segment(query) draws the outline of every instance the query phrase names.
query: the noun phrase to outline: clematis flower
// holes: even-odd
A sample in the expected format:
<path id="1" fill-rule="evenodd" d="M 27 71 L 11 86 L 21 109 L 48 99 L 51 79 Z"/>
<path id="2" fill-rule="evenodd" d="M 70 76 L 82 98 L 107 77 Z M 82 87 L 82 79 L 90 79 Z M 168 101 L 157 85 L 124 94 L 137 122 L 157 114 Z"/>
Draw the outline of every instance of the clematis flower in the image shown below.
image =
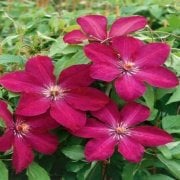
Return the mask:
<path id="1" fill-rule="evenodd" d="M 72 130 L 76 130 L 84 126 L 86 120 L 86 116 L 85 111 L 90 110 L 97 110 L 101 108 L 108 103 L 109 99 L 105 94 L 98 90 L 91 87 L 87 87 L 94 81 L 89 75 L 89 65 L 75 65 L 66 69 L 62 71 L 57 82 L 53 73 L 54 67 L 50 58 L 45 56 L 36 56 L 27 61 L 24 71 L 19 71 L 8 73 L 0 78 L 0 84 L 9 90 L 15 92 L 23 92 L 20 99 L 17 109 L 17 114 L 22 115 L 29 116 L 33 116 L 45 113 L 49 108 L 50 112 L 50 115 L 61 125 Z"/>
<path id="2" fill-rule="evenodd" d="M 166 132 L 162 130 L 157 127 L 147 126 L 146 125 L 136 126 L 138 124 L 144 121 L 151 114 L 148 108 L 140 104 L 134 102 L 128 103 L 119 113 L 117 106 L 112 102 L 111 102 L 101 110 L 92 113 L 93 116 L 98 119 L 91 118 L 88 120 L 85 127 L 76 132 L 76 135 L 81 137 L 88 138 L 93 138 L 85 145 L 85 156 L 88 161 L 103 160 L 111 157 L 113 153 L 116 146 L 118 147 L 118 152 L 122 154 L 125 159 L 132 162 L 139 162 L 142 158 L 144 151 L 144 146 L 152 147 L 156 146 L 163 145 L 172 141 L 172 137 Z"/>
<path id="3" fill-rule="evenodd" d="M 50 135 L 49 129 L 54 128 L 56 123 L 53 124 L 53 119 L 52 119 L 46 114 L 40 116 L 32 117 L 25 117 L 14 114 L 11 114 L 9 110 L 7 109 L 7 105 L 4 101 L 0 101 L 0 117 L 2 118 L 6 125 L 6 129 L 4 134 L 0 138 L 0 151 L 3 152 L 7 151 L 11 148 L 13 148 L 13 158 L 12 156 L 13 162 L 12 160 L 13 167 L 16 171 L 18 173 L 27 168 L 29 164 L 33 161 L 33 149 L 41 153 L 46 154 L 52 154 L 56 150 L 58 145 L 58 141 L 57 137 L 51 134 Z"/>
<path id="4" fill-rule="evenodd" d="M 101 42 L 102 43 L 110 41 L 113 37 L 115 37 L 125 35 L 144 28 L 147 23 L 147 21 L 145 17 L 141 16 L 135 16 L 123 17 L 116 20 L 112 25 L 109 31 L 107 31 L 107 19 L 105 16 L 99 15 L 88 15 L 77 18 L 77 22 L 80 26 L 82 30 L 74 30 L 68 33 L 64 36 L 64 40 L 66 43 L 73 44 L 77 44 L 81 43 L 85 40 Z"/>
<path id="5" fill-rule="evenodd" d="M 114 83 L 116 91 L 121 98 L 128 101 L 133 100 L 141 96 L 145 92 L 146 88 L 143 82 L 146 82 L 153 86 L 163 88 L 170 88 L 174 87 L 178 84 L 178 80 L 175 74 L 163 66 L 163 64 L 167 58 L 170 52 L 170 48 L 167 44 L 163 43 L 153 43 L 145 44 L 141 41 L 132 37 L 128 37 L 122 36 L 113 39 L 112 44 L 112 48 L 103 44 L 96 43 L 92 43 L 85 46 L 85 52 L 86 56 L 92 60 L 93 64 L 90 73 L 92 78 L 102 80 L 108 82 L 115 81 Z"/>

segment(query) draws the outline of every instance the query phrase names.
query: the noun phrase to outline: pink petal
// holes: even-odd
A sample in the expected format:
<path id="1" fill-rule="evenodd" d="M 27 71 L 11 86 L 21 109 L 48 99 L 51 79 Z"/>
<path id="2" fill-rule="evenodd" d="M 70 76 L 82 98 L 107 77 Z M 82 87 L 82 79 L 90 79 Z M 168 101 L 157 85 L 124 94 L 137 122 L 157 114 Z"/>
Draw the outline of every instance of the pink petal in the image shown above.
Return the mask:
<path id="1" fill-rule="evenodd" d="M 46 112 L 50 106 L 51 100 L 47 98 L 42 96 L 43 95 L 38 94 L 34 94 L 30 93 L 29 94 L 25 93 L 21 95 L 16 111 L 17 114 L 27 116 L 33 116 L 41 114 Z"/>
<path id="2" fill-rule="evenodd" d="M 113 38 L 112 43 L 113 48 L 119 53 L 122 60 L 127 61 L 127 60 L 131 60 L 131 58 L 134 52 L 144 44 L 143 42 L 138 39 L 131 37 L 121 36 L 119 37 Z"/>
<path id="3" fill-rule="evenodd" d="M 26 123 L 30 126 L 32 131 L 35 132 L 47 132 L 47 131 L 58 127 L 59 125 L 49 114 L 49 112 L 46 112 L 46 113 L 36 116 L 31 117 L 17 116 L 17 119 L 26 121 Z"/>
<path id="4" fill-rule="evenodd" d="M 51 84 L 55 82 L 55 76 L 53 75 L 54 67 L 52 61 L 53 60 L 46 56 L 35 56 L 33 57 L 27 61 L 25 68 L 26 72 L 30 73 L 33 76 L 37 79 L 39 80 L 39 82 L 46 85 L 47 84 Z"/>
<path id="5" fill-rule="evenodd" d="M 98 40 L 102 40 L 106 39 L 107 35 L 106 31 L 107 25 L 107 21 L 106 17 L 99 15 L 86 15 L 88 16 L 83 16 L 78 18 L 77 21 L 77 22 L 81 27 L 82 29 L 89 37 L 90 38 Z"/>
<path id="6" fill-rule="evenodd" d="M 118 61 L 118 57 L 114 50 L 111 47 L 104 44 L 96 43 L 92 43 L 90 44 L 89 44 L 84 47 L 84 51 L 86 55 L 92 62 L 97 63 L 106 63 L 117 65 Z"/>
<path id="7" fill-rule="evenodd" d="M 134 102 L 129 102 L 131 103 L 126 104 L 120 112 L 120 117 L 121 117 L 120 121 L 122 122 L 124 126 L 128 127 L 133 126 L 142 122 L 146 120 L 150 115 L 150 109 L 145 106 Z"/>
<path id="8" fill-rule="evenodd" d="M 60 101 L 55 101 L 51 106 L 50 113 L 53 118 L 61 125 L 73 131 L 75 131 L 81 128 L 85 125 L 86 121 L 86 116 L 85 112 L 84 112 L 77 110 L 74 109 L 64 101 L 62 100 L 58 100 Z"/>
<path id="9" fill-rule="evenodd" d="M 28 144 L 27 143 L 23 138 L 20 138 L 16 137 L 14 142 L 13 157 L 13 167 L 16 171 L 16 173 L 18 173 L 22 171 L 28 167 L 31 163 L 33 160 L 34 156 L 30 145 Z"/>
<path id="10" fill-rule="evenodd" d="M 92 112 L 92 115 L 97 118 L 101 121 L 108 125 L 116 127 L 114 126 L 116 126 L 119 119 L 120 118 L 118 108 L 117 106 L 114 102 L 110 101 L 105 107 L 98 111 L 96 111 Z"/>
<path id="11" fill-rule="evenodd" d="M 133 139 L 135 139 L 141 144 L 145 146 L 156 146 L 165 145 L 165 144 L 173 141 L 173 137 L 169 134 L 161 129 L 157 128 L 158 127 L 144 126 L 137 126 L 139 127 L 134 127 L 131 132 L 132 134 Z"/>
<path id="12" fill-rule="evenodd" d="M 109 135 L 109 130 L 104 124 L 100 122 L 95 119 L 91 118 L 89 118 L 88 120 L 87 118 L 86 125 L 84 127 L 75 132 L 73 132 L 74 135 L 85 138 L 101 138 L 105 137 Z"/>
<path id="13" fill-rule="evenodd" d="M 112 25 L 109 35 L 109 37 L 112 37 L 125 35 L 133 32 L 144 28 L 147 23 L 147 19 L 145 17 L 141 16 L 133 16 L 129 17 L 124 17 L 116 20 Z"/>
<path id="14" fill-rule="evenodd" d="M 141 80 L 146 82 L 153 86 L 163 88 L 172 88 L 178 85 L 179 83 L 178 79 L 175 74 L 176 73 L 171 72 L 171 71 L 164 67 L 150 67 L 148 68 L 142 69 L 136 76 L 141 79 Z"/>
<path id="15" fill-rule="evenodd" d="M 107 138 L 95 139 L 89 141 L 86 145 L 85 148 L 85 156 L 88 162 L 89 161 L 105 160 L 110 157 L 111 157 L 114 151 L 114 148 L 117 142 L 116 141 L 116 140 L 111 137 Z"/>
<path id="16" fill-rule="evenodd" d="M 82 43 L 86 38 L 87 40 L 87 38 L 82 31 L 78 30 L 74 30 L 66 34 L 65 35 L 63 38 L 64 42 L 66 43 L 73 44 L 77 44 Z"/>
<path id="17" fill-rule="evenodd" d="M 0 116 L 3 120 L 5 123 L 7 127 L 9 127 L 13 126 L 13 118 L 10 112 L 7 107 L 7 105 L 4 101 L 0 100 Z"/>
<path id="18" fill-rule="evenodd" d="M 158 66 L 163 64 L 168 57 L 170 52 L 170 46 L 164 43 L 150 43 L 148 44 L 143 46 L 138 49 L 135 53 L 133 57 L 133 60 L 140 66 Z"/>
<path id="19" fill-rule="evenodd" d="M 12 145 L 14 136 L 12 131 L 9 130 L 5 132 L 4 135 L 0 136 L 0 151 L 3 152 L 4 152 L 10 149 Z"/>
<path id="20" fill-rule="evenodd" d="M 26 136 L 25 137 L 28 143 L 32 145 L 32 148 L 41 153 L 46 154 L 51 154 L 55 152 L 57 148 L 58 144 L 58 140 L 57 137 L 48 133 L 39 134 L 37 133 L 38 134 L 32 133 L 30 133 Z"/>
<path id="21" fill-rule="evenodd" d="M 65 100 L 73 107 L 77 109 L 79 109 L 85 111 L 92 110 L 90 111 L 98 110 L 104 106 L 108 103 L 109 99 L 105 94 L 98 90 L 94 88 L 88 87 L 79 87 L 81 88 L 77 88 L 73 89 L 66 95 Z"/>
<path id="22" fill-rule="evenodd" d="M 138 97 L 142 96 L 146 89 L 146 88 L 142 82 L 138 80 L 133 76 L 129 75 L 124 75 L 126 76 L 123 76 L 115 80 L 115 85 L 116 91 L 120 97 L 127 101 L 131 101 L 138 98 Z"/>
<path id="23" fill-rule="evenodd" d="M 0 78 L 0 84 L 7 89 L 13 92 L 32 92 L 39 91 L 41 87 L 41 83 L 40 85 L 36 78 L 34 78 L 27 73 L 26 73 L 22 71 L 17 71 L 15 72 L 8 73 L 4 75 Z"/>
<path id="24" fill-rule="evenodd" d="M 90 73 L 91 77 L 98 80 L 102 80 L 107 82 L 111 82 L 112 81 L 119 76 L 120 72 L 120 71 L 117 66 L 113 65 L 109 63 L 95 63 L 91 65 Z"/>
<path id="25" fill-rule="evenodd" d="M 119 141 L 118 148 L 118 152 L 122 154 L 124 158 L 128 160 L 129 161 L 137 163 L 141 161 L 144 151 L 144 147 L 135 140 L 130 137 L 126 136 L 125 136 Z"/>
<path id="26" fill-rule="evenodd" d="M 82 86 L 89 86 L 94 80 L 90 77 L 89 73 L 90 69 L 90 65 L 86 64 L 82 64 L 80 65 L 74 65 L 70 67 L 63 70 L 60 75 L 58 82 L 59 83 L 61 87 L 70 88 Z"/>

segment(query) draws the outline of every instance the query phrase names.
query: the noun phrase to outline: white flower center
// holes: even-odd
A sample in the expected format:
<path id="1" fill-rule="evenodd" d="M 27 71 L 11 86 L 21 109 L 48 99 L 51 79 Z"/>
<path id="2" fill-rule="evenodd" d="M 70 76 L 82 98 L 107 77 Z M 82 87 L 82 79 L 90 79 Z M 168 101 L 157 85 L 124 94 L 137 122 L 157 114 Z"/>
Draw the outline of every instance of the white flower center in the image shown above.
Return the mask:
<path id="1" fill-rule="evenodd" d="M 135 74 L 139 71 L 139 67 L 133 62 L 129 61 L 122 61 L 119 63 L 119 67 L 122 75 L 131 75 Z"/>
<path id="2" fill-rule="evenodd" d="M 65 90 L 60 87 L 61 86 L 55 85 L 51 85 L 47 86 L 46 88 L 44 88 L 42 92 L 46 97 L 51 99 L 52 100 L 56 100 L 60 98 L 63 98 L 65 94 Z"/>
<path id="3" fill-rule="evenodd" d="M 109 130 L 110 135 L 114 137 L 113 138 L 117 139 L 115 140 L 120 140 L 123 136 L 128 135 L 130 135 L 130 133 L 129 129 L 121 124 L 117 124 L 117 126 L 110 129 Z"/>

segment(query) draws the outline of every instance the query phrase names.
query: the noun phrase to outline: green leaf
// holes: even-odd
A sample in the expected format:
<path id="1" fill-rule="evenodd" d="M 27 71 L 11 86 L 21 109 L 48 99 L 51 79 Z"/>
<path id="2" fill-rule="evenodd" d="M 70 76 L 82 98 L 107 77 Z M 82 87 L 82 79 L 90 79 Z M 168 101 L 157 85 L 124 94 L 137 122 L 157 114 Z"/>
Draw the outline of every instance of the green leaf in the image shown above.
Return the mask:
<path id="1" fill-rule="evenodd" d="M 157 100 L 158 100 L 165 96 L 167 94 L 173 93 L 175 90 L 174 88 L 170 89 L 163 89 L 157 88 L 155 92 L 156 101 Z"/>
<path id="2" fill-rule="evenodd" d="M 177 116 L 173 115 L 175 116 L 167 116 L 162 119 L 162 123 L 163 129 L 164 129 L 170 133 L 180 133 L 180 115 L 175 115 Z"/>
<path id="3" fill-rule="evenodd" d="M 159 159 L 167 168 L 177 179 L 180 179 L 180 160 L 173 160 L 175 159 L 171 160 L 167 159 L 161 155 L 160 154 L 156 156 L 159 158 Z"/>
<path id="4" fill-rule="evenodd" d="M 65 55 L 55 63 L 55 74 L 57 75 L 64 69 L 70 66 L 78 64 L 87 64 L 89 61 L 85 56 L 82 49 L 80 49 L 79 51 L 72 56 L 69 55 Z"/>
<path id="5" fill-rule="evenodd" d="M 65 147 L 61 150 L 64 155 L 73 160 L 77 160 L 76 161 L 80 160 L 84 158 L 84 150 L 83 146 L 79 145 L 71 145 L 73 146 L 69 146 Z"/>
<path id="6" fill-rule="evenodd" d="M 167 144 L 163 146 L 158 147 L 158 148 L 163 154 L 167 159 L 173 159 L 171 158 L 180 159 L 180 141 L 175 141 L 177 142 L 172 142 Z"/>
<path id="7" fill-rule="evenodd" d="M 172 95 L 169 99 L 167 103 L 165 104 L 170 104 L 171 103 L 180 101 L 180 86 L 178 86 L 174 93 Z"/>
<path id="8" fill-rule="evenodd" d="M 156 174 L 154 175 L 149 176 L 145 179 L 148 180 L 174 180 L 174 178 L 172 178 L 166 175 L 160 174 Z"/>
<path id="9" fill-rule="evenodd" d="M 152 87 L 148 85 L 147 88 L 147 89 L 143 97 L 144 97 L 146 104 L 150 109 L 153 109 L 154 105 L 154 92 L 153 87 Z"/>
<path id="10" fill-rule="evenodd" d="M 97 179 L 101 179 L 100 175 L 102 175 L 98 173 L 100 169 L 101 168 L 99 163 L 95 162 L 90 163 L 92 164 L 87 164 L 87 166 L 81 169 L 77 174 L 77 179 L 80 180 L 88 180 Z M 94 175 L 94 174 L 96 174 L 95 178 Z"/>
<path id="11" fill-rule="evenodd" d="M 8 180 L 8 170 L 3 162 L 0 160 L 0 180 Z"/>
<path id="12" fill-rule="evenodd" d="M 23 64 L 24 63 L 24 59 L 20 56 L 13 55 L 7 54 L 2 54 L 4 55 L 0 55 L 0 64 L 15 63 Z"/>
<path id="13" fill-rule="evenodd" d="M 38 163 L 33 162 L 28 168 L 26 173 L 28 177 L 28 180 L 50 180 L 50 178 L 46 170 L 37 164 Z"/>
<path id="14" fill-rule="evenodd" d="M 67 171 L 72 172 L 77 172 L 83 168 L 86 164 L 85 163 L 81 161 L 76 161 L 78 162 L 69 162 L 66 167 Z"/>
<path id="15" fill-rule="evenodd" d="M 0 127 L 1 127 L 5 128 L 6 126 L 4 121 L 0 118 Z"/>
<path id="16" fill-rule="evenodd" d="M 133 180 L 134 178 L 134 176 L 138 168 L 138 165 L 137 164 L 127 163 L 126 164 L 123 169 L 122 176 L 122 180 Z"/>
<path id="17" fill-rule="evenodd" d="M 163 13 L 162 8 L 158 7 L 160 6 L 156 4 L 151 6 L 150 7 L 150 13 L 155 17 L 158 19 L 161 17 L 162 13 Z"/>

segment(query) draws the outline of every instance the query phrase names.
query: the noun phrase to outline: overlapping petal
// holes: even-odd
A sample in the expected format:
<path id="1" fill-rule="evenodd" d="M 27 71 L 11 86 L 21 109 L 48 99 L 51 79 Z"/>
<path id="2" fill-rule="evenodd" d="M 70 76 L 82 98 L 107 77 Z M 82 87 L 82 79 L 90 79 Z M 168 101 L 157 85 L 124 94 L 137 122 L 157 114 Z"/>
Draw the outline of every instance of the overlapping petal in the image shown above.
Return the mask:
<path id="1" fill-rule="evenodd" d="M 34 157 L 31 146 L 22 138 L 16 137 L 14 141 L 13 158 L 13 167 L 16 171 L 16 173 L 19 173 L 20 172 L 29 166 L 32 162 Z"/>
<path id="2" fill-rule="evenodd" d="M 38 115 L 44 113 L 49 109 L 51 100 L 45 97 L 40 94 L 27 93 L 23 93 L 20 98 L 19 103 L 16 110 L 16 113 L 20 115 L 29 116 L 33 116 Z"/>
<path id="3" fill-rule="evenodd" d="M 102 123 L 92 118 L 88 118 L 86 122 L 86 125 L 82 128 L 75 132 L 73 132 L 73 134 L 80 137 L 89 138 L 100 138 L 107 137 L 109 136 L 109 132 L 108 131 L 107 126 L 106 126 Z"/>
<path id="4" fill-rule="evenodd" d="M 117 66 L 115 65 L 113 65 L 109 63 L 95 63 L 93 64 L 92 64 L 90 72 L 91 77 L 98 80 L 102 80 L 108 82 L 110 82 L 117 78 L 119 76 L 120 72 Z"/>
<path id="5" fill-rule="evenodd" d="M 108 103 L 109 99 L 105 94 L 98 90 L 94 88 L 88 87 L 79 87 L 81 88 L 76 88 L 71 90 L 66 96 L 65 100 L 71 105 L 76 109 L 82 110 L 85 111 L 91 110 L 92 111 L 98 110 L 104 106 Z"/>
<path id="6" fill-rule="evenodd" d="M 171 135 L 164 131 L 156 127 L 146 126 L 138 126 L 133 128 L 131 134 L 132 132 L 132 138 L 139 142 L 141 144 L 145 146 L 158 146 L 166 144 L 170 142 L 172 142 L 173 139 Z"/>
<path id="7" fill-rule="evenodd" d="M 57 137 L 48 133 L 43 133 L 43 134 L 38 133 L 38 134 L 33 133 L 29 133 L 25 138 L 30 145 L 31 143 L 32 148 L 41 153 L 47 154 L 51 154 L 54 153 L 57 148 L 58 144 L 58 140 Z"/>
<path id="8" fill-rule="evenodd" d="M 121 153 L 126 160 L 137 163 L 141 161 L 144 151 L 144 147 L 140 144 L 136 140 L 131 138 L 132 137 L 125 136 L 122 138 L 121 139 L 118 144 L 118 152 Z"/>
<path id="9" fill-rule="evenodd" d="M 34 116 L 33 117 L 31 116 L 27 117 L 29 116 L 24 117 L 26 116 L 22 116 L 16 115 L 17 119 L 24 121 L 26 121 L 26 122 L 31 128 L 31 132 L 42 133 L 49 131 L 49 130 L 57 128 L 60 125 L 50 116 L 49 111 L 40 115 Z"/>
<path id="10" fill-rule="evenodd" d="M 147 19 L 145 17 L 141 16 L 131 16 L 129 17 L 123 17 L 115 21 L 112 25 L 111 29 L 109 33 L 109 37 L 112 37 L 125 35 L 133 32 L 144 28 L 147 23 Z"/>
<path id="11" fill-rule="evenodd" d="M 31 74 L 34 78 L 38 80 L 41 85 L 48 84 L 56 83 L 55 82 L 55 77 L 53 73 L 54 69 L 53 62 L 52 64 L 52 59 L 51 59 L 47 56 L 42 56 L 38 55 L 38 56 L 33 57 L 27 61 L 26 65 L 25 66 L 25 71 Z"/>
<path id="12" fill-rule="evenodd" d="M 125 126 L 128 127 L 133 126 L 142 122 L 146 120 L 150 115 L 150 109 L 145 106 L 138 103 L 132 102 L 129 103 L 127 103 L 120 112 L 120 122 L 122 122 L 124 127 Z"/>
<path id="13" fill-rule="evenodd" d="M 84 112 L 77 110 L 74 109 L 64 101 L 62 100 L 58 101 L 57 101 L 52 104 L 50 111 L 51 116 L 61 125 L 73 131 L 75 131 L 81 128 L 85 125 L 86 121 L 86 116 L 85 112 Z"/>
<path id="14" fill-rule="evenodd" d="M 67 88 L 81 87 L 88 86 L 94 81 L 90 76 L 89 74 L 90 70 L 90 65 L 88 64 L 83 64 L 79 65 L 74 65 L 63 70 L 60 75 L 59 77 L 58 84 L 60 84 L 60 86 L 69 89 Z"/>
<path id="15" fill-rule="evenodd" d="M 116 91 L 120 97 L 124 99 L 124 100 L 131 101 L 141 96 L 145 92 L 146 88 L 144 84 L 140 81 L 135 78 L 136 77 L 129 75 L 131 76 L 126 75 L 124 76 L 123 76 L 115 80 L 115 85 Z"/>
<path id="16" fill-rule="evenodd" d="M 8 130 L 1 136 L 0 137 L 0 152 L 4 152 L 8 150 L 12 147 L 12 145 L 14 138 L 13 131 Z"/>
<path id="17" fill-rule="evenodd" d="M 118 56 L 117 55 L 111 47 L 104 44 L 96 43 L 92 43 L 90 44 L 89 44 L 84 47 L 84 51 L 86 55 L 89 59 L 95 63 L 102 63 L 117 64 L 118 60 Z"/>
<path id="18" fill-rule="evenodd" d="M 114 152 L 114 148 L 117 142 L 116 141 L 116 140 L 110 137 L 108 138 L 103 138 L 90 140 L 86 145 L 85 148 L 85 156 L 88 161 L 105 160 L 110 157 L 113 153 Z"/>
<path id="19" fill-rule="evenodd" d="M 112 40 L 112 46 L 114 49 L 115 50 L 120 54 L 120 58 L 124 61 L 133 60 L 131 59 L 132 55 L 136 52 L 136 50 L 140 48 L 144 43 L 138 39 L 132 37 L 120 36 L 121 37 L 117 37 Z"/>
<path id="20" fill-rule="evenodd" d="M 74 30 L 66 34 L 65 35 L 63 38 L 64 42 L 71 44 L 77 44 L 81 43 L 86 39 L 87 39 L 86 35 L 80 30 Z"/>
<path id="21" fill-rule="evenodd" d="M 79 17 L 77 20 L 77 22 L 81 27 L 83 31 L 88 37 L 93 39 L 102 40 L 106 39 L 107 35 L 107 28 L 106 30 L 107 26 L 107 21 L 106 17 L 99 15 L 87 15 L 85 16 Z"/>
<path id="22" fill-rule="evenodd" d="M 120 117 L 119 114 L 118 108 L 116 104 L 114 102 L 110 101 L 105 107 L 98 111 L 96 111 L 92 112 L 92 115 L 97 118 L 104 123 L 111 126 L 115 127 L 115 126 L 117 123 Z"/>

